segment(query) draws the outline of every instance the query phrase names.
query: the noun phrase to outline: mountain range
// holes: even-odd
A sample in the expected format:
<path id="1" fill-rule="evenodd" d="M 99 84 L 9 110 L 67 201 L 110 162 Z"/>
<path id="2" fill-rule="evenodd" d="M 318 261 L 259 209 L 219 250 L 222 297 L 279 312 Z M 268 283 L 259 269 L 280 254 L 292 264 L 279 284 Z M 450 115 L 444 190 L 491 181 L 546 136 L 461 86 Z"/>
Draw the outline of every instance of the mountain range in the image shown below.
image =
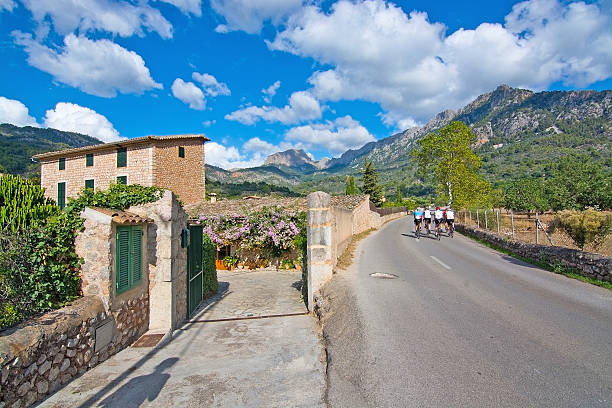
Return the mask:
<path id="1" fill-rule="evenodd" d="M 482 174 L 495 184 L 517 177 L 544 175 L 548 164 L 574 152 L 582 152 L 612 169 L 612 91 L 556 91 L 538 92 L 501 85 L 492 92 L 481 95 L 458 111 L 448 110 L 441 112 L 424 125 L 411 128 L 353 150 L 348 150 L 338 158 L 315 160 L 303 150 L 292 149 L 270 155 L 261 167 L 227 170 L 206 164 L 206 178 L 220 187 L 224 184 L 261 183 L 284 187 L 300 193 L 320 190 L 336 193 L 344 192 L 346 175 L 358 175 L 366 157 L 373 161 L 380 174 L 386 193 L 393 194 L 399 185 L 405 195 L 430 195 L 434 187 L 418 180 L 414 163 L 410 159 L 410 153 L 418 139 L 447 125 L 452 121 L 464 121 L 478 137 L 473 147 L 483 160 Z M 76 133 L 29 127 L 21 128 L 4 123 L 0 128 L 0 171 L 24 175 L 37 174 L 37 164 L 30 161 L 32 155 L 41 152 L 101 143 L 98 139 Z"/>
<path id="2" fill-rule="evenodd" d="M 414 127 L 375 142 L 371 142 L 355 150 L 348 150 L 339 157 L 316 162 L 303 151 L 293 150 L 277 153 L 269 157 L 264 166 L 230 171 L 209 172 L 208 176 L 222 182 L 263 181 L 291 186 L 298 191 L 305 192 L 319 189 L 333 193 L 343 192 L 346 175 L 357 175 L 366 157 L 373 161 L 382 178 L 387 193 L 395 192 L 396 186 L 401 185 L 404 194 L 419 195 L 431 193 L 432 188 L 421 183 L 415 176 L 416 167 L 410 159 L 410 153 L 418 139 L 447 125 L 452 121 L 464 121 L 478 137 L 474 147 L 483 160 L 482 173 L 495 184 L 514 177 L 537 176 L 545 173 L 547 164 L 570 153 L 579 151 L 588 154 L 593 160 L 601 162 L 612 168 L 612 91 L 556 91 L 538 92 L 501 85 L 492 92 L 481 95 L 458 111 L 448 110 L 441 112 L 423 126 Z"/>

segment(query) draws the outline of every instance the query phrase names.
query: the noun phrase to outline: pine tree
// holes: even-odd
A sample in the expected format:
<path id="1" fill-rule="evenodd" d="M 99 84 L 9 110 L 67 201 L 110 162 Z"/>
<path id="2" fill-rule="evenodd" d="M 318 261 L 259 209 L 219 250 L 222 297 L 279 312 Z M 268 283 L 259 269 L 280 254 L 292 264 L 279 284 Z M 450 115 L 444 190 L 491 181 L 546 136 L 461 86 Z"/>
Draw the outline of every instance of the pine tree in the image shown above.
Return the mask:
<path id="1" fill-rule="evenodd" d="M 355 181 L 353 175 L 348 175 L 350 176 L 346 176 L 346 195 L 353 195 L 357 194 L 357 189 L 355 185 Z"/>
<path id="2" fill-rule="evenodd" d="M 364 167 L 360 171 L 362 175 L 362 179 L 363 185 L 361 189 L 364 194 L 370 194 L 370 200 L 377 206 L 382 205 L 382 187 L 378 184 L 379 180 L 379 177 L 377 172 L 372 161 L 365 158 L 364 161 Z"/>
<path id="3" fill-rule="evenodd" d="M 403 203 L 403 197 L 402 195 L 401 188 L 398 184 L 396 194 L 396 202 L 399 206 L 400 205 Z"/>

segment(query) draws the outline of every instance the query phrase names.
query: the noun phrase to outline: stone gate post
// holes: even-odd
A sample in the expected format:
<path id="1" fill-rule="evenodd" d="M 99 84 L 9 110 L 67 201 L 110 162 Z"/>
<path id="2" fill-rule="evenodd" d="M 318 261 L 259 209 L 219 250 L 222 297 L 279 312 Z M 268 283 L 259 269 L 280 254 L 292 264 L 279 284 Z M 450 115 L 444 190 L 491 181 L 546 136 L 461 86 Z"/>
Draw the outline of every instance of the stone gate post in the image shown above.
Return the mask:
<path id="1" fill-rule="evenodd" d="M 332 256 L 333 230 L 333 216 L 330 206 L 330 195 L 321 191 L 312 193 L 307 196 L 307 234 L 308 302 L 308 308 L 312 311 L 314 307 L 314 296 L 319 290 L 325 281 L 332 276 L 333 270 Z"/>

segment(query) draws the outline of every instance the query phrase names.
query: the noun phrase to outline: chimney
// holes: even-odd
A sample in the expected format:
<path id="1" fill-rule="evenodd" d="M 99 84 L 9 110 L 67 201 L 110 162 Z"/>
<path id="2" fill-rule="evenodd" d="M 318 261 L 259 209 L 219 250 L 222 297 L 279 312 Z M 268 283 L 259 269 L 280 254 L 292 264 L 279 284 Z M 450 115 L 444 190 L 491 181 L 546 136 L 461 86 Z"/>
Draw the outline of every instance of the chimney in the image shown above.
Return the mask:
<path id="1" fill-rule="evenodd" d="M 216 202 L 216 198 L 217 194 L 215 193 L 209 193 L 211 203 L 215 203 Z"/>

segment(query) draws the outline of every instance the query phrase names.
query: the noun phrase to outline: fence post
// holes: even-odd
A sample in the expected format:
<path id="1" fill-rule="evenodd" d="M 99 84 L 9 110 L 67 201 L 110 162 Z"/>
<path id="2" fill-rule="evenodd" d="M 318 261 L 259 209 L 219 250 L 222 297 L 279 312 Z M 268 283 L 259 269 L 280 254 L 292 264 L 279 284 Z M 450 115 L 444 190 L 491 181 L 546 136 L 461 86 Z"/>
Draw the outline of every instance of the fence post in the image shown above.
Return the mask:
<path id="1" fill-rule="evenodd" d="M 539 230 L 538 213 L 536 210 L 535 217 L 536 235 L 536 244 L 539 244 Z"/>
<path id="2" fill-rule="evenodd" d="M 472 219 L 472 214 L 470 209 L 469 211 L 469 222 L 470 220 L 469 224 L 471 225 Z"/>
<path id="3" fill-rule="evenodd" d="M 511 210 L 511 220 L 512 234 L 512 238 L 514 241 L 515 237 L 515 233 L 514 222 L 514 217 L 513 210 Z"/>
<path id="4" fill-rule="evenodd" d="M 501 211 L 497 210 L 497 233 L 500 234 L 500 212 Z"/>
<path id="5" fill-rule="evenodd" d="M 488 230 L 488 222 L 487 211 L 486 209 L 484 213 L 485 219 L 485 230 Z"/>
<path id="6" fill-rule="evenodd" d="M 479 216 L 479 211 L 477 208 L 477 228 L 481 228 L 480 227 L 479 221 L 480 223 Z"/>

